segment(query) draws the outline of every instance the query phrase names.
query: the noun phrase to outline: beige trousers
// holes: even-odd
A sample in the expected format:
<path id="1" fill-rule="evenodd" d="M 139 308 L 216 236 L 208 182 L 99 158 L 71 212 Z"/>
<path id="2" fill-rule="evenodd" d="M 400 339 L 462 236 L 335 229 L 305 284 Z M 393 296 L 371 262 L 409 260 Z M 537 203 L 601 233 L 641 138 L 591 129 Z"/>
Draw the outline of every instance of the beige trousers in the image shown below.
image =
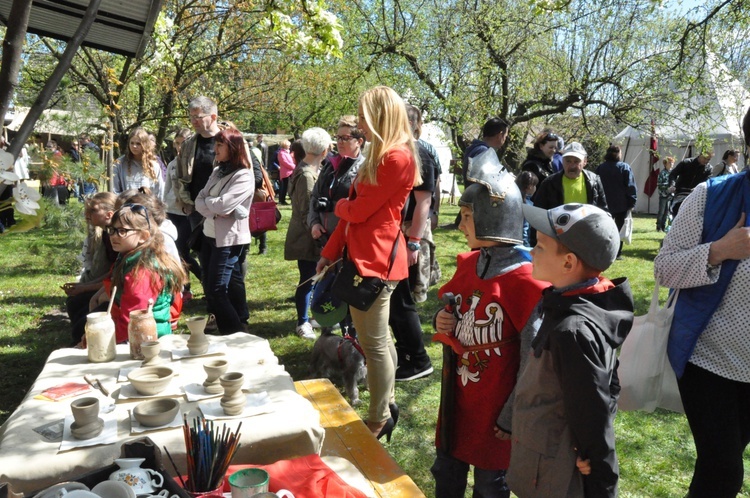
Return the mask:
<path id="1" fill-rule="evenodd" d="M 350 307 L 350 311 L 359 342 L 365 354 L 367 371 L 367 380 L 370 393 L 370 401 L 367 421 L 374 423 L 381 423 L 390 417 L 389 403 L 395 400 L 395 371 L 397 363 L 397 356 L 388 323 L 390 304 L 390 296 L 397 283 L 396 281 L 389 281 L 374 302 L 370 309 L 366 312 Z"/>

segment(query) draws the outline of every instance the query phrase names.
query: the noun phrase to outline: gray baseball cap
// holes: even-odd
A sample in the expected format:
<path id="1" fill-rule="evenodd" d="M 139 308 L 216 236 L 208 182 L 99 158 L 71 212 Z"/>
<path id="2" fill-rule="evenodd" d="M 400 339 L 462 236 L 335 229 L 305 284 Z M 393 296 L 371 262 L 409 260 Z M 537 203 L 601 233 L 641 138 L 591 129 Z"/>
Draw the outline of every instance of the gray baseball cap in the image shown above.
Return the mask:
<path id="1" fill-rule="evenodd" d="M 578 142 L 572 142 L 564 146 L 562 153 L 562 157 L 571 156 L 576 157 L 582 160 L 587 159 L 587 153 L 584 147 Z"/>
<path id="2" fill-rule="evenodd" d="M 524 216 L 531 226 L 539 232 L 556 239 L 587 264 L 597 270 L 604 271 L 614 262 L 619 248 L 619 231 L 614 221 L 609 213 L 593 205 L 587 204 L 565 204 L 548 210 L 524 204 L 522 208 Z"/>

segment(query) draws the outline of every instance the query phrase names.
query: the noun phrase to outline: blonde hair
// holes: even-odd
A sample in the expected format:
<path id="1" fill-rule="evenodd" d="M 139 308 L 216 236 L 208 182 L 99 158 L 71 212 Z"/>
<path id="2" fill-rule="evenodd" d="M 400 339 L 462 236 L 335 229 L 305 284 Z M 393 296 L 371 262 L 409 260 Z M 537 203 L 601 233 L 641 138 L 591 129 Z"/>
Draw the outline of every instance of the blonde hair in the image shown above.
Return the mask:
<path id="1" fill-rule="evenodd" d="M 141 127 L 137 127 L 128 135 L 128 145 L 125 157 L 125 162 L 127 163 L 128 173 L 130 173 L 131 162 L 136 160 L 130 148 L 130 142 L 134 137 L 140 142 L 143 152 L 140 160 L 144 174 L 150 179 L 155 181 L 158 177 L 157 168 L 159 168 L 156 158 L 154 142 L 152 142 L 147 131 Z"/>
<path id="2" fill-rule="evenodd" d="M 377 170 L 382 159 L 390 150 L 402 147 L 406 148 L 412 153 L 415 168 L 414 187 L 422 183 L 420 162 L 404 102 L 394 90 L 386 86 L 377 86 L 364 92 L 359 99 L 359 115 L 366 123 L 371 132 L 372 138 L 368 153 L 358 173 L 359 179 L 373 185 L 377 184 Z"/>

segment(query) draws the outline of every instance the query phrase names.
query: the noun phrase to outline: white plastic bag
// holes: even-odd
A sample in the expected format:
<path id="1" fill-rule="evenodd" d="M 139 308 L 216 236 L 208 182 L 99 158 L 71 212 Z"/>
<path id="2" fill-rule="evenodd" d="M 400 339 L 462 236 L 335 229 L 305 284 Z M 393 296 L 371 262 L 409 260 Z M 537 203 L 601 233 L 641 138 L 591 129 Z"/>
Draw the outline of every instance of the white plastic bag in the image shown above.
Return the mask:
<path id="1" fill-rule="evenodd" d="M 667 343 L 676 301 L 680 290 L 672 293 L 662 309 L 659 305 L 659 287 L 658 282 L 655 287 L 648 315 L 635 317 L 632 329 L 623 344 L 620 352 L 618 374 L 621 386 L 621 391 L 618 403 L 619 409 L 627 411 L 641 410 L 651 412 L 657 407 L 684 413 L 675 375 L 667 357 Z"/>
<path id="2" fill-rule="evenodd" d="M 630 245 L 632 241 L 633 221 L 632 215 L 632 211 L 629 210 L 625 219 L 622 227 L 620 231 L 620 239 L 624 244 Z"/>

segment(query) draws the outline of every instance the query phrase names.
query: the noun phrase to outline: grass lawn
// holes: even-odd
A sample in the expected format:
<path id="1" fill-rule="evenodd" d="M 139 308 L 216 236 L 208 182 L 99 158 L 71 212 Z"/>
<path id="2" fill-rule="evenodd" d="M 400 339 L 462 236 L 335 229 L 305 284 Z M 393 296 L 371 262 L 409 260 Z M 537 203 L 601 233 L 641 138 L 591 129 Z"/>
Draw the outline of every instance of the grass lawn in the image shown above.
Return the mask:
<path id="1" fill-rule="evenodd" d="M 0 236 L 0 353 L 5 374 L 0 377 L 0 423 L 4 422 L 20 402 L 40 371 L 45 359 L 53 349 L 69 346 L 70 340 L 69 326 L 64 309 L 64 294 L 59 286 L 73 279 L 78 269 L 75 258 L 83 238 L 82 210 L 78 203 L 49 211 L 46 227 L 26 233 Z M 624 497 L 683 497 L 691 477 L 694 454 L 692 439 L 684 416 L 663 411 L 654 413 L 622 412 L 617 416 L 616 431 L 621 474 L 620 495 Z M 295 313 L 291 298 L 298 279 L 296 263 L 283 261 L 283 242 L 291 212 L 289 206 L 281 206 L 283 217 L 279 231 L 268 233 L 269 250 L 267 255 L 257 256 L 257 246 L 252 246 L 248 260 L 247 292 L 251 313 L 250 323 L 253 333 L 269 340 L 272 348 L 295 380 L 308 378 L 308 362 L 312 344 L 294 335 Z M 434 456 L 434 430 L 439 402 L 441 353 L 440 345 L 431 342 L 431 316 L 439 306 L 434 287 L 428 300 L 419 307 L 425 333 L 425 342 L 437 372 L 428 378 L 397 384 L 396 395 L 402 414 L 391 443 L 383 444 L 428 497 L 434 494 L 430 469 Z M 610 277 L 628 275 L 634 293 L 637 315 L 646 313 L 653 288 L 653 264 L 662 236 L 654 231 L 655 217 L 640 216 L 635 219 L 633 244 L 624 248 L 624 260 L 616 262 L 606 275 Z M 463 236 L 456 230 L 437 229 L 435 235 L 444 284 L 455 272 L 455 254 L 466 250 Z M 201 286 L 197 282 L 192 286 L 196 299 L 187 305 L 183 317 L 203 313 Z M 451 222 L 457 213 L 457 207 L 444 205 L 440 224 Z M 365 416 L 369 393 L 364 390 L 359 415 Z M 743 496 L 750 496 L 750 486 L 746 475 Z M 746 453 L 746 467 L 750 469 L 750 453 Z"/>

